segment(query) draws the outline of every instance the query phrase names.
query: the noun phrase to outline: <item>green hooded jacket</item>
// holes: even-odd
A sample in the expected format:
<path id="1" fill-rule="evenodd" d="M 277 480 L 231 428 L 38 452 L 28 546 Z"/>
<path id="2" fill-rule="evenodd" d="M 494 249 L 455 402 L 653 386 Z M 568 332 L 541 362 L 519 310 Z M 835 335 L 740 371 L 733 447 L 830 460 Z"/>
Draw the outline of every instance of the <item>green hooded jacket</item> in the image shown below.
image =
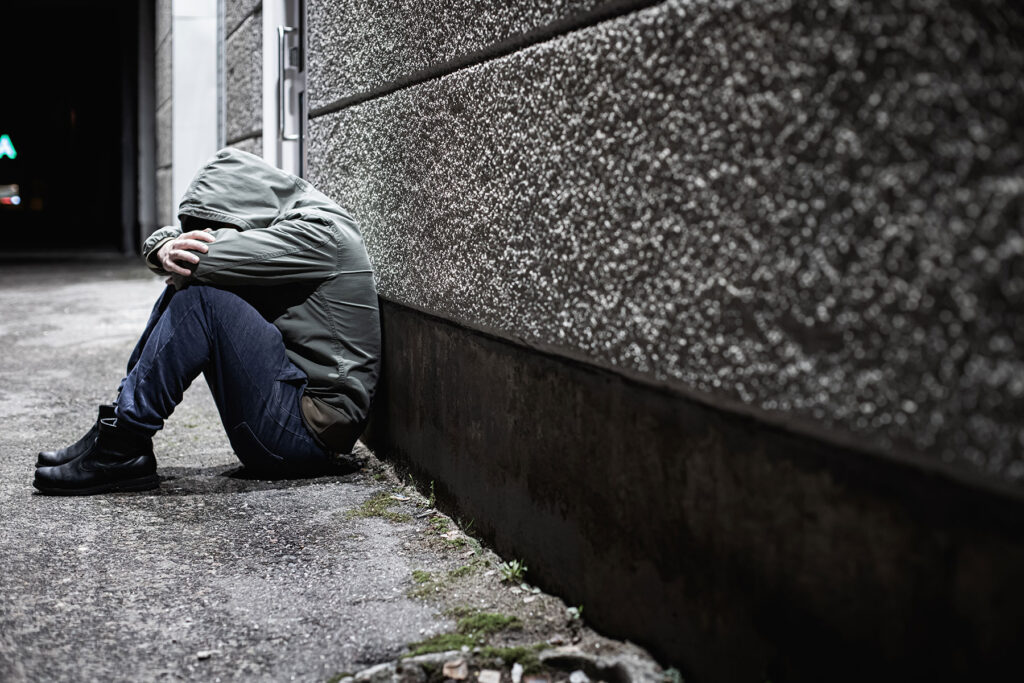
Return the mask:
<path id="1" fill-rule="evenodd" d="M 155 256 L 160 245 L 186 231 L 210 228 L 215 239 L 194 267 L 191 279 L 197 284 L 217 286 L 238 293 L 280 330 L 289 359 L 309 376 L 301 406 L 306 425 L 324 447 L 333 452 L 348 453 L 364 428 L 379 373 L 381 345 L 379 311 L 372 268 L 356 222 L 350 215 L 307 182 L 270 165 L 253 155 L 229 148 L 218 152 L 194 177 L 178 208 L 182 229 L 171 226 L 161 228 L 144 241 L 142 252 L 149 268 L 163 275 Z"/>

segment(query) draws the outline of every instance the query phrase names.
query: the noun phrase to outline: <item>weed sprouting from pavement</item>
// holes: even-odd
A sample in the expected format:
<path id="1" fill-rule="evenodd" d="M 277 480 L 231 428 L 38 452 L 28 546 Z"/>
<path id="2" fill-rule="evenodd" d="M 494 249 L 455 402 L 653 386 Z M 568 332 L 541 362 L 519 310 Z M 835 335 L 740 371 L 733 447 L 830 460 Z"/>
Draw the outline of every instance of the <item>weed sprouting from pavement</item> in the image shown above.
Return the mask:
<path id="1" fill-rule="evenodd" d="M 461 518 L 457 520 L 457 525 L 464 534 L 470 535 L 475 521 L 471 518 L 468 522 L 464 522 Z"/>
<path id="2" fill-rule="evenodd" d="M 453 578 L 457 578 L 465 576 L 473 572 L 474 567 L 469 564 L 458 567 L 448 572 L 449 577 Z"/>
<path id="3" fill-rule="evenodd" d="M 459 619 L 457 629 L 459 633 L 471 636 L 482 642 L 485 637 L 497 632 L 509 629 L 518 629 L 522 627 L 522 623 L 517 617 L 498 613 L 479 612 Z"/>
<path id="4" fill-rule="evenodd" d="M 382 491 L 373 495 L 357 508 L 346 511 L 346 518 L 360 518 L 379 517 L 394 522 L 405 522 L 411 520 L 411 515 L 393 511 L 389 509 L 398 503 L 388 491 Z"/>
<path id="5" fill-rule="evenodd" d="M 522 628 L 522 622 L 515 616 L 497 613 L 473 612 L 458 619 L 456 633 L 439 634 L 409 645 L 410 651 L 409 656 L 460 649 L 464 646 L 471 647 L 484 645 L 490 635 L 506 630 Z M 491 648 L 496 652 L 504 652 L 514 654 L 510 648 Z M 513 657 L 507 661 L 516 661 Z"/>
<path id="6" fill-rule="evenodd" d="M 471 647 L 477 644 L 473 638 L 462 634 L 454 633 L 445 633 L 436 635 L 419 642 L 410 644 L 411 653 L 402 656 L 415 656 L 438 652 L 443 652 L 460 649 L 464 646 Z"/>
<path id="7" fill-rule="evenodd" d="M 503 562 L 499 565 L 498 569 L 502 576 L 502 581 L 510 583 L 519 583 L 523 581 L 528 567 L 521 560 L 512 560 L 507 562 Z"/>

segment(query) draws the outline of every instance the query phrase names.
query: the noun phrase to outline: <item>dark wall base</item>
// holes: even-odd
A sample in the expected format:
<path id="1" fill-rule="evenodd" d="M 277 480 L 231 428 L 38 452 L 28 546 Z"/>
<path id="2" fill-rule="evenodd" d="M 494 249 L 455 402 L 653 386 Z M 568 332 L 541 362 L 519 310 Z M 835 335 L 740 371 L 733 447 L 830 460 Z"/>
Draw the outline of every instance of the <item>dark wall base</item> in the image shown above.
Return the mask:
<path id="1" fill-rule="evenodd" d="M 882 677 L 989 679 L 1015 653 L 1024 622 L 1024 503 L 887 460 L 829 445 L 580 363 L 547 355 L 384 301 L 385 374 L 368 440 L 380 455 L 398 459 L 435 485 L 440 501 L 454 507 L 505 556 L 525 559 L 529 580 L 585 608 L 585 618 L 601 631 L 646 645 L 664 661 L 679 666 L 689 680 L 834 680 Z"/>

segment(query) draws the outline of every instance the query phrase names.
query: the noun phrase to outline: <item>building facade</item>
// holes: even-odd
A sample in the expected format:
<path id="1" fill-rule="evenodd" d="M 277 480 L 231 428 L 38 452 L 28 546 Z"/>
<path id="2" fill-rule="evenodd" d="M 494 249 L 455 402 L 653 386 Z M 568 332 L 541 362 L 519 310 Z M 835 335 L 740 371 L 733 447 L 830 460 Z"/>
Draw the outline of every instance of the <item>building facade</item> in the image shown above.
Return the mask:
<path id="1" fill-rule="evenodd" d="M 216 9 L 217 142 L 254 152 L 305 177 L 357 216 L 376 269 L 385 335 L 385 377 L 367 440 L 380 454 L 403 462 L 505 554 L 525 559 L 532 579 L 578 605 L 598 628 L 639 642 L 696 680 L 816 680 L 882 671 L 974 675 L 1007 660 L 1024 615 L 1024 253 L 1024 14 L 1013 3 L 564 0 L 480 3 L 224 0 Z M 159 223 L 173 222 L 175 174 L 190 174 L 173 153 L 180 84 L 192 77 L 174 58 L 175 3 L 156 2 L 156 200 Z"/>

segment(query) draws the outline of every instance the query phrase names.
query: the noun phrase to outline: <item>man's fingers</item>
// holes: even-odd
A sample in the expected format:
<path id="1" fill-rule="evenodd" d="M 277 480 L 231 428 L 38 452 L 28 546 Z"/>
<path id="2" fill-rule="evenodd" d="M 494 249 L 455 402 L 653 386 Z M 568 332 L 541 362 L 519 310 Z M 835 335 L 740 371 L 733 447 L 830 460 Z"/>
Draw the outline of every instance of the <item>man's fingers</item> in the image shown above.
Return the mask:
<path id="1" fill-rule="evenodd" d="M 190 277 L 192 273 L 185 265 L 197 265 L 200 260 L 199 253 L 208 253 L 207 243 L 215 241 L 215 237 L 208 232 L 196 230 L 183 234 L 172 240 L 160 249 L 160 260 L 163 270 L 176 276 Z"/>
<path id="2" fill-rule="evenodd" d="M 185 276 L 191 276 L 191 271 L 179 265 L 172 258 L 168 258 L 166 262 L 163 265 L 165 271 Z"/>
<path id="3" fill-rule="evenodd" d="M 172 245 L 172 250 L 190 250 L 204 253 L 208 253 L 208 248 L 205 243 L 197 240 L 178 238 Z"/>
<path id="4" fill-rule="evenodd" d="M 184 233 L 178 239 L 188 239 L 206 242 L 215 242 L 215 237 L 207 230 L 196 230 Z"/>
<path id="5" fill-rule="evenodd" d="M 169 258 L 170 258 L 176 261 L 181 261 L 196 264 L 200 261 L 199 256 L 190 250 L 174 249 L 169 252 Z"/>

